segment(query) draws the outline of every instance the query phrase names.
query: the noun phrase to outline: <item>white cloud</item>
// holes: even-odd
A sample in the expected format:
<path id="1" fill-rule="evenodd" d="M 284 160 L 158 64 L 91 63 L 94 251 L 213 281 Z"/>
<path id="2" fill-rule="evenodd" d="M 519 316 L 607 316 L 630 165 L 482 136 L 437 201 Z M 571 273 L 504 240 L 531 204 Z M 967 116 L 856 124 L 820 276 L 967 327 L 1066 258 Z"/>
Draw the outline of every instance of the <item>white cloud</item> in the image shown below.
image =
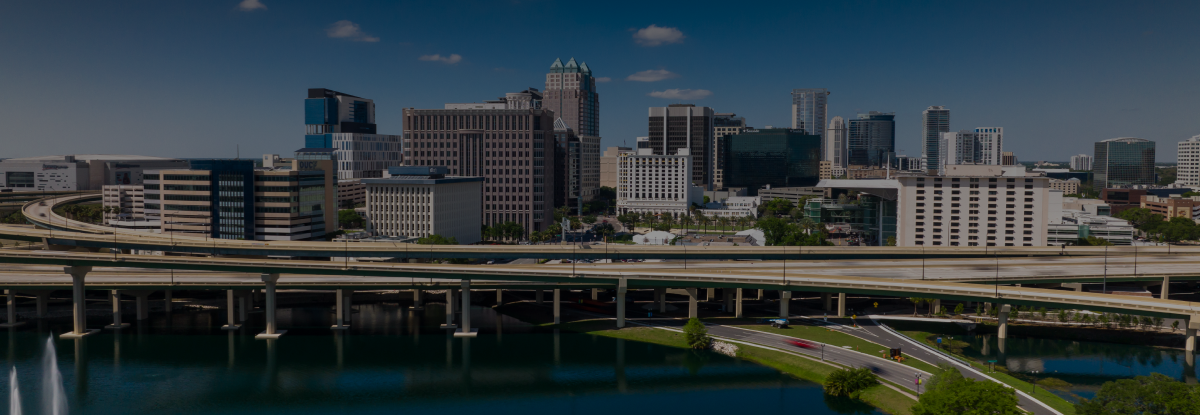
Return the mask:
<path id="1" fill-rule="evenodd" d="M 252 11 L 261 9 L 262 10 L 267 10 L 267 7 L 258 0 L 242 0 L 237 7 L 240 11 Z"/>
<path id="2" fill-rule="evenodd" d="M 681 43 L 685 37 L 679 29 L 671 27 L 661 27 L 651 24 L 650 26 L 638 30 L 634 33 L 633 37 L 638 44 L 650 47 L 673 43 Z"/>
<path id="3" fill-rule="evenodd" d="M 599 83 L 611 82 L 609 81 L 613 80 L 609 77 L 598 77 L 600 78 L 595 78 L 595 81 Z"/>
<path id="4" fill-rule="evenodd" d="M 625 80 L 643 82 L 654 82 L 678 77 L 679 75 L 661 68 L 660 70 L 648 70 L 635 73 L 627 77 Z"/>
<path id="5" fill-rule="evenodd" d="M 658 98 L 684 100 L 697 100 L 705 98 L 711 95 L 712 91 L 701 89 L 668 89 L 663 91 L 654 91 L 648 94 L 649 96 Z"/>
<path id="6" fill-rule="evenodd" d="M 363 42 L 378 42 L 380 38 L 368 35 L 362 31 L 359 25 L 347 20 L 341 20 L 331 25 L 327 32 L 328 36 L 332 38 L 344 39 Z"/>
<path id="7" fill-rule="evenodd" d="M 419 57 L 419 60 L 424 61 L 429 61 L 440 62 L 448 64 L 456 64 L 462 60 L 462 56 L 458 54 L 451 54 L 447 56 L 442 56 L 439 54 L 435 54 L 431 55 L 424 55 Z"/>

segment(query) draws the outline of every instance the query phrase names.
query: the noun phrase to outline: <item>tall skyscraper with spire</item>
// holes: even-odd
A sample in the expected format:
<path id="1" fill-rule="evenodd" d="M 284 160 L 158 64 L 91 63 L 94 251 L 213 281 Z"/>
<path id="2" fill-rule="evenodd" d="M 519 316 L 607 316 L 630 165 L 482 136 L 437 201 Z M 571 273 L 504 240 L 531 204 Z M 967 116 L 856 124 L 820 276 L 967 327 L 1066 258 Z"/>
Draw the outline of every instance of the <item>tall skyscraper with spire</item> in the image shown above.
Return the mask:
<path id="1" fill-rule="evenodd" d="M 943 159 L 945 159 L 945 155 L 940 153 L 940 146 L 942 137 L 942 133 L 946 133 L 950 131 L 950 111 L 943 106 L 930 106 L 923 112 L 922 125 L 923 130 L 922 141 L 922 157 L 924 161 L 923 169 L 928 170 L 938 170 Z"/>
<path id="2" fill-rule="evenodd" d="M 556 57 L 546 77 L 546 84 L 542 100 L 543 108 L 554 112 L 556 118 L 561 118 L 577 135 L 599 137 L 599 112 L 598 95 L 596 91 L 596 82 L 586 62 L 579 64 L 572 57 L 565 65 Z"/>

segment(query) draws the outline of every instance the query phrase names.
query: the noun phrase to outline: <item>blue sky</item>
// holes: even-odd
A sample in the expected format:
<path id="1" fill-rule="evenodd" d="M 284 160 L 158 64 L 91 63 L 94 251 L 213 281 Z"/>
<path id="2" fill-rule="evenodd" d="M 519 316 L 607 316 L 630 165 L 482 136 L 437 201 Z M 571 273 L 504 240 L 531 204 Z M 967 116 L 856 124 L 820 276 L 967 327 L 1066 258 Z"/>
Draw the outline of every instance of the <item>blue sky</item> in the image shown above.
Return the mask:
<path id="1" fill-rule="evenodd" d="M 920 112 L 931 104 L 950 107 L 952 130 L 997 126 L 1006 128 L 1005 148 L 1024 160 L 1065 160 L 1074 154 L 1092 152 L 1092 142 L 1125 135 L 1158 141 L 1158 161 L 1174 162 L 1176 142 L 1200 134 L 1200 16 L 1200 2 L 796 2 L 580 2 L 510 1 L 405 2 L 258 0 L 203 1 L 10 1 L 0 3 L 0 81 L 6 98 L 0 101 L 0 158 L 73 153 L 123 153 L 183 157 L 232 157 L 238 144 L 245 158 L 268 153 L 289 154 L 303 145 L 303 100 L 307 88 L 322 87 L 375 99 L 380 133 L 401 133 L 401 108 L 441 108 L 443 103 L 480 101 L 529 87 L 544 88 L 544 75 L 555 58 L 586 60 L 596 76 L 612 79 L 599 85 L 603 145 L 618 145 L 646 132 L 647 107 L 687 102 L 745 116 L 752 126 L 789 126 L 791 88 L 828 87 L 831 113 L 846 118 L 871 110 L 896 113 L 898 151 L 919 156 Z"/>

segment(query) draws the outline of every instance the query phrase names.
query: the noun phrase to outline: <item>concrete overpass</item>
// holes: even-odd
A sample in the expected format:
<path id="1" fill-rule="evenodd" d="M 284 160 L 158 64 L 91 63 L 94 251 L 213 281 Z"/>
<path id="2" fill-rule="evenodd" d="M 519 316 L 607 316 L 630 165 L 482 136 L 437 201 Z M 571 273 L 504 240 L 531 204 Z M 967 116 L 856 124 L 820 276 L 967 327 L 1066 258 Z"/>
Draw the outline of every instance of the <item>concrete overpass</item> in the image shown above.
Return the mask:
<path id="1" fill-rule="evenodd" d="M 279 256 L 311 258 L 382 257 L 409 259 L 434 258 L 470 258 L 493 259 L 526 258 L 569 259 L 737 259 L 779 260 L 980 258 L 1056 256 L 1139 256 L 1200 254 L 1200 247 L 1182 247 L 1178 246 L 1105 248 L 1097 247 L 852 247 L 656 246 L 607 244 L 589 245 L 425 245 L 383 242 L 257 241 L 213 239 L 189 234 L 160 234 L 118 229 L 70 220 L 54 213 L 52 208 L 60 204 L 84 202 L 99 199 L 99 194 L 65 196 L 27 202 L 23 209 L 28 220 L 43 229 L 13 226 L 0 226 L 0 238 L 43 243 L 46 247 L 59 249 L 82 248 L 94 250 L 109 248 L 215 255 Z"/>
<path id="2" fill-rule="evenodd" d="M 113 267 L 152 269 L 183 269 L 258 274 L 267 293 L 268 332 L 273 332 L 274 293 L 282 274 L 375 277 L 407 280 L 413 287 L 439 280 L 460 280 L 464 304 L 469 303 L 470 288 L 473 281 L 525 281 L 576 287 L 617 287 L 617 326 L 624 326 L 624 298 L 628 289 L 655 289 L 656 300 L 661 302 L 661 294 L 668 288 L 684 288 L 689 295 L 689 315 L 697 315 L 697 289 L 707 287 L 780 290 L 786 299 L 792 291 L 810 291 L 814 292 L 935 298 L 1003 304 L 1000 335 L 1006 337 L 1008 307 L 1016 305 L 1089 310 L 1188 319 L 1187 348 L 1194 351 L 1194 330 L 1200 327 L 1200 311 L 1198 304 L 1190 302 L 1022 287 L 992 286 L 941 281 L 828 275 L 749 268 L 656 269 L 633 266 L 621 267 L 503 266 L 373 263 L 357 263 L 249 258 L 213 258 L 119 255 L 95 253 L 39 252 L 5 250 L 0 253 L 0 263 L 52 265 L 64 266 L 64 276 L 70 276 L 77 303 L 81 303 L 86 277 L 94 268 Z M 77 319 L 75 334 L 83 333 L 83 322 Z M 736 295 L 737 309 L 741 309 L 741 295 Z"/>

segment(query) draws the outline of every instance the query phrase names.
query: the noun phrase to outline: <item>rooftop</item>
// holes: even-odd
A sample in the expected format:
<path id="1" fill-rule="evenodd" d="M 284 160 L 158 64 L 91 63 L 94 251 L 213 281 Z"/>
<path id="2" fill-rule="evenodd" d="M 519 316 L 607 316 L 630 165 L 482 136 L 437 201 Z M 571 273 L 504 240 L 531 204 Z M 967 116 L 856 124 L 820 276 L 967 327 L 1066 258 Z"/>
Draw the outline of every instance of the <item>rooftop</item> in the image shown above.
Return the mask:
<path id="1" fill-rule="evenodd" d="M 43 162 L 56 161 L 60 162 L 64 161 L 66 157 L 73 156 L 76 161 L 134 161 L 157 160 L 169 161 L 181 159 L 172 158 L 136 155 L 104 154 L 75 154 L 71 155 L 52 155 L 22 158 L 9 158 L 2 161 L 33 162 Z"/>

